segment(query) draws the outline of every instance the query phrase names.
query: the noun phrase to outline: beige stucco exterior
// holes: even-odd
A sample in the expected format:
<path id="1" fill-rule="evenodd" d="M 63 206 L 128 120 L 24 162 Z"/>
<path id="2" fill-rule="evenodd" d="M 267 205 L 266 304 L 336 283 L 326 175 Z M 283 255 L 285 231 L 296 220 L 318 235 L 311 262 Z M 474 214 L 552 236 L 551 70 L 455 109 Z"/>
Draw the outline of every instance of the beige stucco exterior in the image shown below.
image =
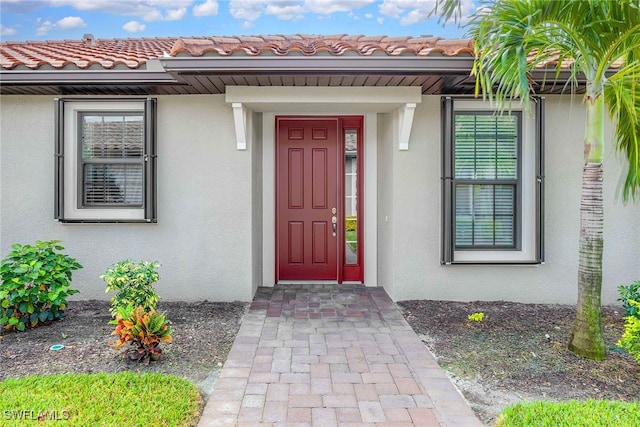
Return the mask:
<path id="1" fill-rule="evenodd" d="M 575 303 L 577 292 L 578 235 L 584 113 L 579 97 L 547 96 L 546 105 L 545 264 L 536 266 L 440 266 L 441 214 L 440 170 L 441 166 L 440 96 L 421 96 L 416 103 L 407 151 L 398 149 L 403 120 L 402 97 L 392 100 L 386 88 L 340 88 L 341 98 L 327 88 L 316 91 L 288 88 L 285 92 L 299 105 L 286 107 L 286 98 L 274 99 L 273 105 L 248 103 L 247 149 L 238 149 L 232 102 L 226 95 L 158 96 L 158 224 L 63 224 L 53 219 L 54 191 L 54 123 L 53 96 L 1 96 L 0 171 L 0 255 L 5 256 L 11 244 L 53 239 L 62 240 L 66 251 L 85 267 L 74 274 L 73 286 L 81 291 L 75 299 L 107 298 L 100 276 L 111 263 L 127 258 L 159 261 L 162 265 L 157 290 L 165 300 L 250 300 L 257 286 L 273 286 L 273 199 L 273 117 L 278 114 L 361 114 L 365 116 L 365 184 L 366 244 L 365 283 L 370 286 L 383 286 L 394 300 L 432 299 Z M 623 161 L 610 148 L 605 158 L 605 241 L 603 302 L 614 303 L 617 297 L 616 286 L 640 279 L 640 203 L 623 205 L 617 196 Z M 358 104 L 360 94 L 365 89 L 369 102 Z"/>
<path id="2" fill-rule="evenodd" d="M 2 164 L 1 251 L 4 257 L 12 244 L 54 239 L 62 240 L 65 252 L 76 258 L 85 268 L 74 273 L 73 286 L 82 291 L 75 298 L 106 298 L 104 283 L 98 277 L 114 262 L 128 258 L 159 261 L 161 278 L 157 285 L 158 292 L 165 300 L 249 300 L 252 296 L 252 289 L 254 253 L 252 249 L 253 214 L 252 197 L 252 151 L 237 151 L 234 140 L 232 111 L 221 96 L 160 96 L 158 100 L 158 224 L 62 224 L 53 219 L 54 176 L 53 147 L 54 114 L 53 97 L 2 96 Z"/>

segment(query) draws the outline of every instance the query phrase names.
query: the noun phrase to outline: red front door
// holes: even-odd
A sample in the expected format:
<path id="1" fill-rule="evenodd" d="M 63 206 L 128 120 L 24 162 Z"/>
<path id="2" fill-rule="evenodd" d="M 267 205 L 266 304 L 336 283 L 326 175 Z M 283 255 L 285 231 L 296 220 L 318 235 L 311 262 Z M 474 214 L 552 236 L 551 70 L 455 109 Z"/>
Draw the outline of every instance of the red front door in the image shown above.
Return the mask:
<path id="1" fill-rule="evenodd" d="M 276 176 L 277 260 L 277 280 L 338 280 L 339 237 L 336 223 L 340 207 L 338 203 L 338 176 L 339 171 L 338 142 L 338 120 L 334 118 L 320 119 L 309 119 L 278 118 L 276 126 L 277 131 Z"/>

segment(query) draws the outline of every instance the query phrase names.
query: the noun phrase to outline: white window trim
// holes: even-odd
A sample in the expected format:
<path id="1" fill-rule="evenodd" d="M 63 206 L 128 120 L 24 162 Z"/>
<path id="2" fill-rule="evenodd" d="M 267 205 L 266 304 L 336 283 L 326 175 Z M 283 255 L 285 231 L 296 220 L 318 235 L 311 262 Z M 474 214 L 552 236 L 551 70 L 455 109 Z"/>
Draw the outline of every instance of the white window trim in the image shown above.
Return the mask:
<path id="1" fill-rule="evenodd" d="M 125 100 L 100 100 L 66 99 L 62 104 L 62 109 L 56 113 L 63 115 L 62 129 L 58 129 L 57 138 L 61 138 L 63 147 L 62 153 L 55 153 L 58 157 L 62 156 L 62 167 L 63 173 L 57 177 L 57 182 L 62 177 L 62 185 L 57 184 L 58 198 L 62 197 L 61 210 L 56 208 L 56 218 L 63 222 L 155 222 L 155 205 L 150 210 L 148 204 L 155 204 L 154 198 L 155 194 L 151 197 L 147 194 L 150 190 L 155 193 L 155 186 L 147 186 L 145 175 L 143 183 L 143 207 L 80 207 L 79 199 L 80 195 L 78 174 L 81 173 L 79 164 L 78 119 L 80 113 L 119 112 L 128 113 L 133 112 L 145 114 L 145 99 Z M 145 153 L 145 163 L 150 161 L 155 168 L 155 159 L 149 159 L 149 155 Z M 149 131 L 147 124 L 148 120 L 154 120 L 145 117 L 145 133 Z"/>
<path id="2" fill-rule="evenodd" d="M 520 232 L 521 246 L 519 250 L 482 250 L 478 249 L 468 250 L 456 250 L 454 245 L 451 259 L 442 261 L 446 264 L 465 263 L 487 263 L 494 264 L 501 263 L 512 264 L 539 263 L 543 261 L 539 248 L 543 239 L 541 226 L 540 230 L 540 236 L 538 236 L 536 198 L 537 200 L 537 185 L 541 184 L 536 175 L 536 164 L 537 160 L 536 151 L 536 117 L 524 111 L 522 104 L 514 101 L 509 110 L 522 112 L 522 118 L 521 157 L 520 161 L 521 169 L 521 218 L 518 219 Z M 495 107 L 491 105 L 489 101 L 455 99 L 452 113 L 463 111 L 495 111 Z M 451 212 L 453 216 L 451 227 L 455 226 L 455 212 Z M 449 126 L 445 122 L 442 126 Z M 444 199 L 442 203 L 448 203 Z M 449 244 L 455 245 L 454 241 Z"/>

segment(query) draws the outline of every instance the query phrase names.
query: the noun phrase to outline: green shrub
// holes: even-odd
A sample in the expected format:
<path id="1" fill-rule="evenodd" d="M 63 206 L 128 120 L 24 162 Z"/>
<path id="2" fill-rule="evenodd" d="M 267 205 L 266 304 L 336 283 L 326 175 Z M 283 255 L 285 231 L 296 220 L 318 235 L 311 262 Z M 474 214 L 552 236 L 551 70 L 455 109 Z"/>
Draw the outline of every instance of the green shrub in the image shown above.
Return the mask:
<path id="1" fill-rule="evenodd" d="M 158 360 L 162 351 L 159 347 L 161 342 L 171 343 L 172 339 L 171 335 L 172 331 L 168 325 L 171 322 L 162 314 L 157 313 L 153 308 L 147 312 L 142 306 L 138 306 L 135 310 L 120 307 L 115 320 L 108 323 L 117 325 L 111 335 L 117 335 L 119 340 L 113 343 L 117 349 L 128 343 L 132 346 L 123 352 L 123 356 L 147 365 L 152 360 Z"/>
<path id="2" fill-rule="evenodd" d="M 345 219 L 345 231 L 357 231 L 357 217 L 355 216 L 346 216 Z"/>
<path id="3" fill-rule="evenodd" d="M 111 306 L 110 311 L 114 319 L 118 313 L 120 308 L 128 308 L 132 310 L 136 307 L 141 306 L 147 311 L 156 309 L 158 303 L 160 299 L 152 285 L 159 280 L 159 275 L 156 270 L 161 265 L 157 262 L 141 262 L 137 263 L 129 259 L 113 264 L 100 278 L 106 282 L 106 292 L 116 291 L 115 295 L 111 300 Z"/>
<path id="4" fill-rule="evenodd" d="M 629 300 L 640 301 L 640 280 L 638 280 L 629 285 L 625 286 L 619 286 L 618 291 L 621 297 L 617 301 L 621 301 L 626 311 L 626 316 L 634 316 L 640 318 L 640 309 L 637 307 L 629 303 Z"/>
<path id="5" fill-rule="evenodd" d="M 618 341 L 617 345 L 627 350 L 636 360 L 640 365 L 640 318 L 636 315 L 629 315 L 625 317 L 625 330 L 620 340 Z M 628 302 L 632 308 L 640 309 L 640 303 L 630 299 Z"/>
<path id="6" fill-rule="evenodd" d="M 80 291 L 69 289 L 73 270 L 83 268 L 75 259 L 56 251 L 64 249 L 56 239 L 51 241 L 36 241 L 35 245 L 25 245 L 15 244 L 11 246 L 13 250 L 0 262 L 0 325 L 5 325 L 5 329 L 23 331 L 28 327 L 33 327 L 62 318 L 67 304 L 67 297 Z"/>
<path id="7" fill-rule="evenodd" d="M 485 316 L 483 312 L 475 312 L 473 313 L 468 315 L 467 318 L 469 321 L 476 322 L 483 322 Z"/>

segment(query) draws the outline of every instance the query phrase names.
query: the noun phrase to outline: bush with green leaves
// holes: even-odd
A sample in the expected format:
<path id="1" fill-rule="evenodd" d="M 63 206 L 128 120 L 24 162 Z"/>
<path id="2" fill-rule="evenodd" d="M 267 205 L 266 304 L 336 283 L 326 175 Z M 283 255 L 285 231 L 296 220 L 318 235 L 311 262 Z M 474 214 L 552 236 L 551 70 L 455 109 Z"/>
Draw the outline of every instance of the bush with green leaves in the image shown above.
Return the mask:
<path id="1" fill-rule="evenodd" d="M 135 262 L 128 259 L 114 264 L 101 277 L 106 283 L 106 292 L 116 292 L 115 296 L 111 299 L 111 306 L 110 310 L 112 317 L 116 317 L 120 308 L 129 308 L 132 310 L 136 307 L 141 306 L 147 311 L 156 309 L 158 303 L 160 299 L 152 285 L 159 280 L 159 275 L 156 270 L 161 265 L 157 262 Z"/>
<path id="2" fill-rule="evenodd" d="M 345 219 L 345 231 L 356 231 L 357 229 L 357 216 L 347 216 Z"/>
<path id="3" fill-rule="evenodd" d="M 626 311 L 626 316 L 634 316 L 640 318 L 640 309 L 636 306 L 629 303 L 630 300 L 636 301 L 640 301 L 640 280 L 638 280 L 626 286 L 619 286 L 618 291 L 620 295 L 619 301 L 621 301 Z"/>
<path id="4" fill-rule="evenodd" d="M 67 304 L 67 297 L 80 292 L 69 288 L 72 277 L 72 271 L 83 268 L 75 259 L 59 252 L 64 249 L 58 240 L 36 241 L 35 245 L 27 245 L 15 244 L 11 246 L 12 250 L 0 263 L 0 325 L 4 325 L 5 329 L 23 331 L 27 328 L 61 319 Z"/>
<path id="5" fill-rule="evenodd" d="M 625 330 L 621 338 L 616 344 L 628 351 L 636 360 L 640 365 L 640 318 L 636 315 L 629 315 L 625 317 Z M 640 310 L 640 302 L 631 299 L 627 301 L 631 307 Z"/>
<path id="6" fill-rule="evenodd" d="M 125 349 L 123 353 L 123 357 L 127 357 L 140 363 L 148 364 L 152 360 L 158 360 L 162 351 L 159 347 L 161 342 L 171 343 L 172 339 L 171 335 L 172 331 L 168 326 L 170 322 L 164 314 L 157 313 L 154 309 L 146 310 L 141 305 L 133 310 L 129 307 L 119 307 L 116 319 L 108 323 L 117 325 L 112 335 L 118 335 L 118 341 L 112 343 L 118 349 L 129 342 L 130 348 Z"/>

